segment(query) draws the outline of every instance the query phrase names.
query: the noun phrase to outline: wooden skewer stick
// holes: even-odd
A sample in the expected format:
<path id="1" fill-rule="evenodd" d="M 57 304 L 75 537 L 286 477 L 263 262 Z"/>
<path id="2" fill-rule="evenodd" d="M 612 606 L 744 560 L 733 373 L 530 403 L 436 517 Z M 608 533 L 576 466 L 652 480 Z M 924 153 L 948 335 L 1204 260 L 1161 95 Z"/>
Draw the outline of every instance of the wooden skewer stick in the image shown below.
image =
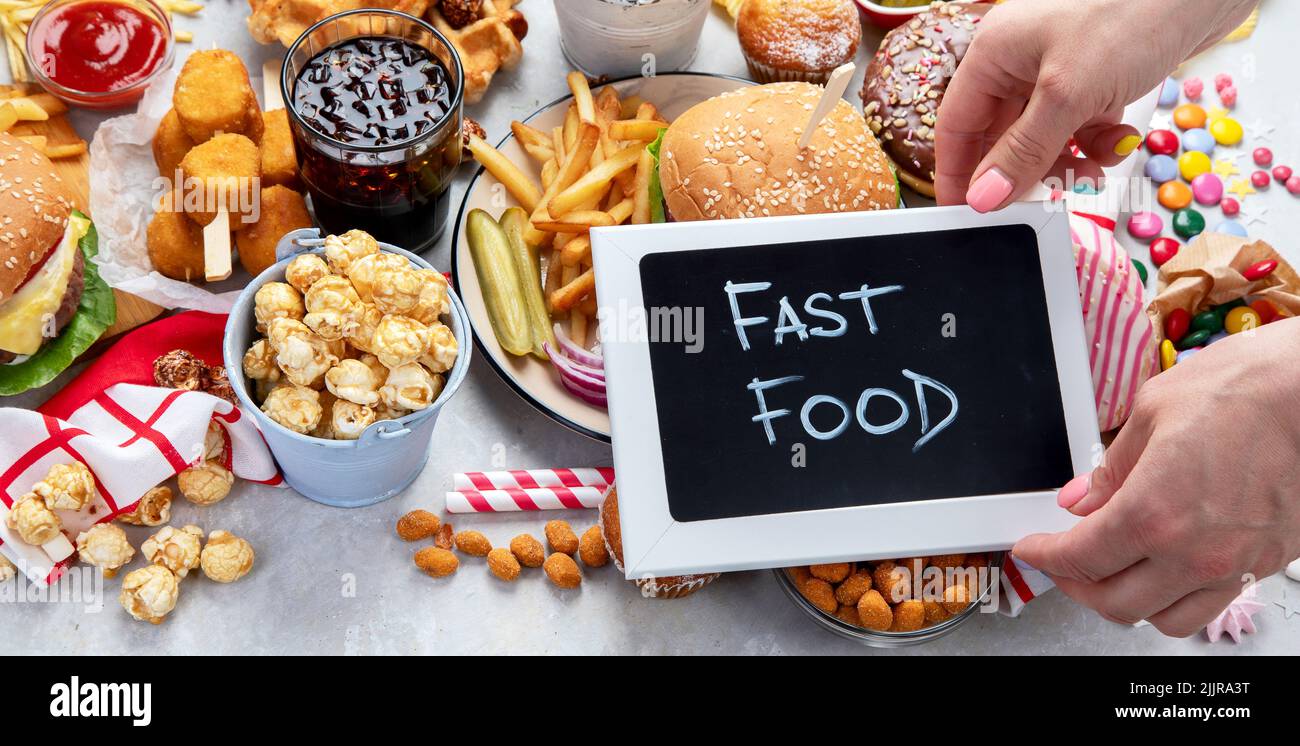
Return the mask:
<path id="1" fill-rule="evenodd" d="M 285 107 L 281 93 L 280 82 L 284 60 L 277 58 L 266 60 L 262 68 L 263 82 L 263 92 L 264 110 L 269 111 Z"/>
<path id="2" fill-rule="evenodd" d="M 203 228 L 205 264 L 205 279 L 210 282 L 224 280 L 232 274 L 231 241 L 228 211 L 223 203 L 218 209 L 215 219 Z"/>
<path id="3" fill-rule="evenodd" d="M 824 89 L 823 95 L 814 109 L 808 123 L 805 127 L 798 144 L 800 150 L 807 147 L 814 131 L 825 117 L 842 97 L 850 81 L 855 70 L 855 63 L 849 62 L 836 68 L 832 73 Z"/>

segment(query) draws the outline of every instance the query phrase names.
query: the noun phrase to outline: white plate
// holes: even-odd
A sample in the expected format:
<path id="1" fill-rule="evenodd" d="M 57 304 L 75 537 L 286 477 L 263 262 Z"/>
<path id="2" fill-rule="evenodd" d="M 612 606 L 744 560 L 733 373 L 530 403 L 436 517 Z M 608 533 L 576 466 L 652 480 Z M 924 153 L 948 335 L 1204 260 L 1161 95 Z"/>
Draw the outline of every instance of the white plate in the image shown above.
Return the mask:
<path id="1" fill-rule="evenodd" d="M 499 183 L 480 167 L 471 181 L 456 219 L 452 252 L 452 278 L 470 319 L 475 338 L 492 368 L 526 401 L 551 418 L 579 433 L 606 442 L 610 441 L 610 425 L 607 411 L 578 399 L 563 388 L 552 365 L 530 356 L 518 357 L 506 353 L 500 346 L 490 324 L 465 234 L 464 217 L 470 209 L 480 208 L 497 217 L 508 207 L 518 204 L 503 190 L 493 188 Z M 703 73 L 667 73 L 651 78 L 634 77 L 611 82 L 622 97 L 637 95 L 652 103 L 671 121 L 694 105 L 719 94 L 755 83 L 740 78 Z M 562 124 L 572 96 L 566 96 L 541 108 L 523 121 L 546 132 Z M 537 168 L 511 133 L 496 146 L 505 156 L 531 174 L 536 174 Z"/>

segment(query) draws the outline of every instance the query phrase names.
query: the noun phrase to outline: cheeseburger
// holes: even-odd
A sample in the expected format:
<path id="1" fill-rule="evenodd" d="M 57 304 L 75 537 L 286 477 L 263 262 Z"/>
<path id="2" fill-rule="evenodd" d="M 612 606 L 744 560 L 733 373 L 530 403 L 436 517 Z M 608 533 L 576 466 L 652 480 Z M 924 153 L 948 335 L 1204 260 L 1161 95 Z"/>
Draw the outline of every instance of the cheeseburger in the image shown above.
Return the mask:
<path id="1" fill-rule="evenodd" d="M 667 220 L 686 221 L 889 209 L 898 205 L 898 184 L 885 154 L 860 113 L 842 99 L 819 124 L 804 149 L 798 143 L 824 88 L 806 83 L 786 82 L 737 89 L 702 102 L 678 117 L 649 148 L 659 159 L 658 176 Z"/>
<path id="2" fill-rule="evenodd" d="M 116 319 L 113 293 L 99 277 L 90 259 L 95 253 L 95 234 L 89 218 L 72 208 L 69 192 L 48 158 L 23 141 L 0 132 L 0 395 L 12 395 L 44 384 L 59 374 L 95 341 Z"/>

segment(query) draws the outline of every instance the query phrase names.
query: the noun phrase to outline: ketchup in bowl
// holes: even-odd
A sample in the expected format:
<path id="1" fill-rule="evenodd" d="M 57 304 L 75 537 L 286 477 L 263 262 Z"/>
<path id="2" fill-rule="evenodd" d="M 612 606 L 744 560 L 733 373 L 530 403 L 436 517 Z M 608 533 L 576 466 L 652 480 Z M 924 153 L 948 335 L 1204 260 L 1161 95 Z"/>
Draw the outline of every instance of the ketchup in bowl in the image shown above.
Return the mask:
<path id="1" fill-rule="evenodd" d="M 53 93 L 71 103 L 96 108 L 112 108 L 132 103 L 140 98 L 147 83 L 170 65 L 172 53 L 172 32 L 164 12 L 150 0 L 56 0 L 45 7 L 34 19 L 28 34 L 27 50 L 31 69 L 41 83 Z"/>

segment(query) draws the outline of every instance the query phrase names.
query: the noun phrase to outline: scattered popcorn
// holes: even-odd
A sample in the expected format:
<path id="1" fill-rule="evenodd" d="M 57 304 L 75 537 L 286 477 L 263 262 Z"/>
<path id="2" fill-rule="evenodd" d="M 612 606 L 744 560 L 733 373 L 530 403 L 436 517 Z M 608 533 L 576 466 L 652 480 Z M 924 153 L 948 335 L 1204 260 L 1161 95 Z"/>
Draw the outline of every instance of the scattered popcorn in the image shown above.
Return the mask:
<path id="1" fill-rule="evenodd" d="M 225 455 L 226 441 L 224 428 L 214 418 L 209 424 L 205 437 L 202 459 L 212 461 L 222 461 Z"/>
<path id="2" fill-rule="evenodd" d="M 154 527 L 166 524 L 170 521 L 170 511 L 173 498 L 173 493 L 169 486 L 161 485 L 148 490 L 132 511 L 118 515 L 117 520 L 127 524 Z"/>
<path id="3" fill-rule="evenodd" d="M 388 375 L 384 385 L 378 391 L 379 398 L 390 407 L 406 410 L 421 410 L 427 408 L 435 401 L 442 390 L 444 382 L 441 376 L 431 374 L 422 366 L 414 363 L 410 363 L 393 369 Z"/>
<path id="4" fill-rule="evenodd" d="M 17 568 L 12 562 L 2 555 L 0 555 L 0 584 L 7 582 L 15 577 L 17 573 Z"/>
<path id="5" fill-rule="evenodd" d="M 224 530 L 215 530 L 209 535 L 207 543 L 202 550 L 200 561 L 202 571 L 206 577 L 216 582 L 227 583 L 233 582 L 241 578 L 251 570 L 255 557 L 253 549 L 247 541 Z"/>
<path id="6" fill-rule="evenodd" d="M 360 438 L 365 429 L 376 421 L 374 411 L 368 407 L 342 399 L 338 399 L 333 403 L 331 418 L 331 425 L 333 433 L 335 439 L 346 440 L 354 440 Z"/>
<path id="7" fill-rule="evenodd" d="M 265 333 L 269 328 L 271 322 L 277 319 L 289 319 L 301 321 L 306 311 L 301 293 L 288 284 L 281 282 L 268 282 L 258 289 L 254 297 L 254 314 L 257 331 Z"/>
<path id="8" fill-rule="evenodd" d="M 57 515 L 52 512 L 41 497 L 34 493 L 28 492 L 14 501 L 6 518 L 8 528 L 16 530 L 23 541 L 36 546 L 45 544 L 61 536 L 61 521 Z"/>
<path id="9" fill-rule="evenodd" d="M 80 511 L 92 502 L 96 494 L 94 477 L 91 471 L 83 464 L 79 462 L 68 464 L 56 464 L 51 467 L 45 478 L 34 485 L 31 490 L 42 498 L 50 510 L 59 510 Z"/>
<path id="10" fill-rule="evenodd" d="M 184 579 L 190 570 L 199 566 L 203 531 L 195 525 L 187 525 L 180 529 L 170 526 L 165 527 L 147 539 L 142 545 L 141 550 L 145 558 L 151 563 L 164 566 L 178 577 Z"/>
<path id="11" fill-rule="evenodd" d="M 286 282 L 300 292 L 305 294 L 312 285 L 320 279 L 330 273 L 329 267 L 319 254 L 303 253 L 296 256 L 290 261 L 285 270 Z"/>
<path id="12" fill-rule="evenodd" d="M 379 253 L 380 249 L 376 240 L 364 231 L 353 229 L 340 236 L 334 235 L 325 236 L 324 251 L 326 259 L 330 268 L 335 274 L 346 275 L 351 264 L 362 257 L 371 254 Z"/>
<path id="13" fill-rule="evenodd" d="M 119 597 L 121 605 L 132 617 L 138 620 L 158 624 L 174 609 L 179 593 L 179 582 L 177 576 L 168 568 L 155 564 L 129 572 L 123 580 Z"/>
<path id="14" fill-rule="evenodd" d="M 341 361 L 328 371 L 325 376 L 326 387 L 330 393 L 337 397 L 359 405 L 372 406 L 380 401 L 380 388 L 384 383 L 387 372 L 381 374 L 361 359 L 346 359 Z"/>
<path id="15" fill-rule="evenodd" d="M 174 350 L 156 358 L 153 365 L 155 384 L 161 387 L 191 391 L 202 390 L 207 370 L 207 364 L 186 350 Z"/>
<path id="16" fill-rule="evenodd" d="M 269 418 L 289 429 L 302 434 L 310 433 L 322 419 L 322 410 L 319 393 L 309 388 L 295 385 L 285 385 L 272 390 L 267 396 L 261 407 Z"/>
<path id="17" fill-rule="evenodd" d="M 189 501 L 198 505 L 211 505 L 221 501 L 229 494 L 234 482 L 234 475 L 217 461 L 204 461 L 203 463 L 190 467 L 180 472 L 177 477 L 180 492 Z"/>
<path id="18" fill-rule="evenodd" d="M 125 533 L 118 525 L 110 523 L 99 523 L 78 535 L 76 544 L 80 561 L 103 569 L 105 578 L 113 578 L 117 573 L 118 569 L 130 562 L 136 552 L 129 542 Z"/>

